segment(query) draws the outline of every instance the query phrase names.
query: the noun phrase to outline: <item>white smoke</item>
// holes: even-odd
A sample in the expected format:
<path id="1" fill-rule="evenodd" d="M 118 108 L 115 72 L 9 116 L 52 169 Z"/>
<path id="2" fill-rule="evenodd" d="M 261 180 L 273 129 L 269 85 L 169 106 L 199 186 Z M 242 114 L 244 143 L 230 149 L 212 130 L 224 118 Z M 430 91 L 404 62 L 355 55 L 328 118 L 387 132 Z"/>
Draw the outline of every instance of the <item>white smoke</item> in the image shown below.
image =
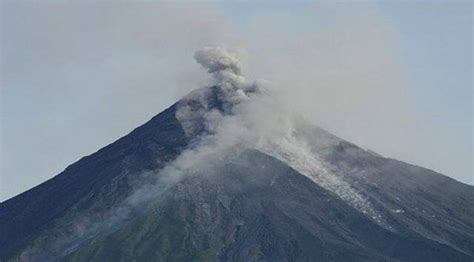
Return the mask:
<path id="1" fill-rule="evenodd" d="M 203 88 L 192 92 L 184 98 L 182 100 L 176 112 L 176 117 L 182 125 L 187 136 L 192 137 L 203 128 L 212 133 L 217 127 L 218 120 L 224 115 L 231 115 L 235 113 L 237 105 L 247 100 L 252 96 L 262 92 L 262 84 L 257 82 L 248 82 L 242 74 L 242 64 L 241 60 L 243 56 L 241 52 L 221 46 L 214 47 L 206 47 L 195 52 L 194 57 L 196 61 L 206 69 L 212 76 L 211 88 Z M 220 104 L 220 108 L 216 108 L 211 105 L 213 99 L 217 99 Z"/>
<path id="2" fill-rule="evenodd" d="M 237 75 L 241 75 L 242 67 L 240 59 L 238 53 L 221 46 L 215 47 L 206 47 L 200 50 L 196 51 L 194 56 L 197 62 L 207 69 L 209 73 L 213 73 L 221 71 L 230 71 Z"/>
<path id="3" fill-rule="evenodd" d="M 209 47 L 195 52 L 195 59 L 211 73 L 216 85 L 224 90 L 223 97 L 218 98 L 230 104 L 231 108 L 230 112 L 224 112 L 208 107 L 206 96 L 210 95 L 209 90 L 205 89 L 191 94 L 178 109 L 176 116 L 183 126 L 187 134 L 196 135 L 196 125 L 204 121 L 205 130 L 209 131 L 197 147 L 184 153 L 172 164 L 173 174 L 184 174 L 183 170 L 195 170 L 204 165 L 208 168 L 209 163 L 220 162 L 231 154 L 234 155 L 247 149 L 255 149 L 280 160 L 307 177 L 320 186 L 332 192 L 344 201 L 380 224 L 384 224 L 383 219 L 368 200 L 336 173 L 330 171 L 330 167 L 317 152 L 313 151 L 306 138 L 297 134 L 299 129 L 298 118 L 282 104 L 279 98 L 271 92 L 261 92 L 268 89 L 262 82 L 249 84 L 242 75 L 242 62 L 238 60 L 238 56 L 222 46 L 213 48 Z M 195 105 L 196 100 L 200 105 L 196 111 L 189 104 Z M 259 90 L 260 92 L 250 92 L 247 90 Z M 240 81 L 234 81 L 237 77 Z M 341 141 L 330 141 L 333 143 Z"/>
<path id="4" fill-rule="evenodd" d="M 242 66 L 238 51 L 234 50 L 231 50 L 221 46 L 215 47 L 207 47 L 195 52 L 194 57 L 198 63 L 208 70 L 212 75 L 217 84 L 225 88 L 241 88 L 245 81 L 245 78 L 241 75 L 242 71 Z"/>

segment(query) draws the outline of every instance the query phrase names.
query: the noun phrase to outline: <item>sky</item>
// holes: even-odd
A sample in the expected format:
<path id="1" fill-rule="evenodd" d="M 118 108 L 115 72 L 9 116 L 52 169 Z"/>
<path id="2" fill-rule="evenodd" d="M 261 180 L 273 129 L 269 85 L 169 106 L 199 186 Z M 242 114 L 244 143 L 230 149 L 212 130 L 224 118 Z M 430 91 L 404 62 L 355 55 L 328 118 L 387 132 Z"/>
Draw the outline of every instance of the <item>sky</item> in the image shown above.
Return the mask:
<path id="1" fill-rule="evenodd" d="M 254 79 L 262 78 L 273 83 L 287 105 L 310 120 L 343 138 L 384 155 L 431 169 L 468 184 L 474 184 L 473 160 L 472 3 L 467 1 L 290 2 L 182 2 L 174 4 L 167 2 L 143 2 L 9 1 L 1 1 L 1 44 L 0 201 L 10 198 L 58 174 L 70 164 L 123 136 L 169 106 L 188 92 L 207 84 L 206 73 L 193 59 L 194 51 L 204 46 L 221 45 L 242 49 L 246 57 L 244 73 Z"/>

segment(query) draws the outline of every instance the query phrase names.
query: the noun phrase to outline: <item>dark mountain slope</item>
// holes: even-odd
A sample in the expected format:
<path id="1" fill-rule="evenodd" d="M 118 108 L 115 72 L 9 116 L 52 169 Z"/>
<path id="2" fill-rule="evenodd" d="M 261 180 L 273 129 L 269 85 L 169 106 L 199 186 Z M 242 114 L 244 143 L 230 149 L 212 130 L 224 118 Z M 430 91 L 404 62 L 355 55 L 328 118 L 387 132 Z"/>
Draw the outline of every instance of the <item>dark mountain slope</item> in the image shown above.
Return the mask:
<path id="1" fill-rule="evenodd" d="M 365 195 L 379 210 L 383 210 L 387 219 L 401 231 L 412 230 L 426 237 L 460 249 L 474 257 L 474 187 L 456 181 L 448 177 L 427 169 L 407 164 L 400 161 L 375 156 L 361 150 L 357 147 L 346 142 L 341 142 L 336 150 L 332 150 L 327 159 L 332 165 L 337 173 L 342 175 L 346 181 Z"/>
<path id="2" fill-rule="evenodd" d="M 65 257 L 67 261 L 129 261 L 135 259 L 141 261 L 190 261 L 194 260 L 215 261 L 361 261 L 388 260 L 417 261 L 469 261 L 469 256 L 450 247 L 422 237 L 414 233 L 409 235 L 392 232 L 382 228 L 329 192 L 274 158 L 255 152 L 246 152 L 237 159 L 230 160 L 215 173 L 194 175 L 186 178 L 169 190 L 167 194 L 150 208 L 147 214 L 112 234 L 99 237 Z"/>
<path id="3" fill-rule="evenodd" d="M 17 254 L 39 237 L 43 243 L 51 241 L 41 232 L 47 232 L 54 228 L 60 231 L 72 230 L 67 226 L 58 227 L 58 224 L 65 224 L 76 219 L 76 216 L 85 217 L 93 216 L 95 220 L 100 220 L 120 204 L 137 188 L 147 183 L 146 178 L 139 175 L 149 171 L 158 171 L 167 163 L 172 160 L 195 139 L 203 132 L 203 119 L 199 118 L 193 119 L 194 133 L 187 136 L 176 116 L 178 106 L 190 106 L 193 110 L 200 111 L 203 106 L 202 101 L 206 100 L 204 107 L 223 111 L 222 91 L 217 86 L 194 91 L 199 97 L 184 98 L 130 133 L 111 144 L 67 167 L 63 172 L 51 179 L 27 191 L 0 204 L 0 259 L 4 259 Z"/>
<path id="4" fill-rule="evenodd" d="M 74 207 L 80 210 L 89 209 L 101 202 L 100 208 L 104 209 L 120 202 L 129 195 L 133 186 L 133 176 L 142 171 L 160 168 L 166 162 L 174 158 L 187 143 L 179 122 L 175 119 L 176 105 L 173 105 L 128 135 L 105 147 L 92 155 L 85 157 L 68 167 L 60 174 L 40 185 L 0 204 L 0 258 L 8 257 L 16 250 L 20 249 L 39 232 L 50 227 L 54 220 L 65 215 L 67 211 Z"/>

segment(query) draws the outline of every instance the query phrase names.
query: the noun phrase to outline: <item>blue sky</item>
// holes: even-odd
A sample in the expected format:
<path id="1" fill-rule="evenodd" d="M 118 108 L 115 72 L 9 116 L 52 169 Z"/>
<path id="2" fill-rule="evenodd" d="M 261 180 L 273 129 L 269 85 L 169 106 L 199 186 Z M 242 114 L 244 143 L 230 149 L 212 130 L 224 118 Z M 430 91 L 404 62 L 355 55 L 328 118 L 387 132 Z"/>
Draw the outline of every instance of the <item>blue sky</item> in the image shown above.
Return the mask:
<path id="1" fill-rule="evenodd" d="M 409 74 L 410 96 L 420 116 L 420 124 L 423 128 L 425 137 L 421 138 L 438 144 L 447 151 L 439 153 L 449 162 L 451 167 L 445 166 L 441 163 L 431 163 L 434 169 L 449 173 L 465 182 L 474 183 L 473 162 L 473 135 L 472 131 L 473 115 L 473 84 L 472 80 L 473 66 L 472 39 L 473 35 L 472 2 L 468 1 L 451 1 L 428 3 L 421 0 L 413 3 L 401 2 L 394 2 L 379 5 L 381 12 L 390 19 L 400 32 L 402 52 L 403 57 L 406 62 Z"/>
<path id="2" fill-rule="evenodd" d="M 188 92 L 206 83 L 206 75 L 192 59 L 193 51 L 205 45 L 221 44 L 245 48 L 248 57 L 246 74 L 255 78 L 263 78 L 280 83 L 289 98 L 288 103 L 334 133 L 365 148 L 375 150 L 383 155 L 433 169 L 465 183 L 473 184 L 472 19 L 472 3 L 468 1 L 303 2 L 255 3 L 250 2 L 162 3 L 148 2 L 134 3 L 43 1 L 32 2 L 2 1 L 1 158 L 0 201 L 26 190 L 61 172 L 66 166 L 112 142 L 146 121 Z"/>
<path id="3" fill-rule="evenodd" d="M 472 124 L 472 28 L 472 4 L 454 1 L 453 3 L 442 2 L 429 4 L 418 2 L 408 5 L 404 3 L 394 3 L 382 6 L 381 10 L 390 18 L 397 27 L 402 37 L 401 45 L 404 57 L 409 67 L 411 81 L 413 81 L 413 97 L 420 102 L 421 110 L 432 112 L 429 117 L 434 118 L 438 115 L 451 115 L 454 121 L 467 125 Z M 430 99 L 422 99 L 426 95 L 430 95 Z"/>

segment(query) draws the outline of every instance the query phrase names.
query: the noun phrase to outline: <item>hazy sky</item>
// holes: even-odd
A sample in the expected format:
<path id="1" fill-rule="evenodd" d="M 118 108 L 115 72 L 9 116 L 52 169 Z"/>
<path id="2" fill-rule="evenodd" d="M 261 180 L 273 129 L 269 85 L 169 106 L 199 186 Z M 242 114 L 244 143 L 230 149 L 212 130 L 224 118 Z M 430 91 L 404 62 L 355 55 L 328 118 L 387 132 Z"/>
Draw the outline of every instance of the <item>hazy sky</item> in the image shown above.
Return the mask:
<path id="1" fill-rule="evenodd" d="M 343 138 L 387 156 L 432 169 L 466 183 L 473 184 L 472 19 L 472 1 L 403 1 L 316 3 L 311 2 L 287 3 L 182 3 L 178 4 L 147 2 L 124 3 L 91 1 L 86 3 L 58 1 L 1 1 L 1 159 L 0 202 L 40 183 L 61 172 L 66 166 L 116 140 L 164 109 L 189 91 L 205 84 L 207 75 L 193 60 L 193 52 L 202 46 L 219 44 L 243 49 L 247 55 L 246 74 L 254 78 L 264 78 L 273 82 L 286 99 L 287 105 Z"/>

